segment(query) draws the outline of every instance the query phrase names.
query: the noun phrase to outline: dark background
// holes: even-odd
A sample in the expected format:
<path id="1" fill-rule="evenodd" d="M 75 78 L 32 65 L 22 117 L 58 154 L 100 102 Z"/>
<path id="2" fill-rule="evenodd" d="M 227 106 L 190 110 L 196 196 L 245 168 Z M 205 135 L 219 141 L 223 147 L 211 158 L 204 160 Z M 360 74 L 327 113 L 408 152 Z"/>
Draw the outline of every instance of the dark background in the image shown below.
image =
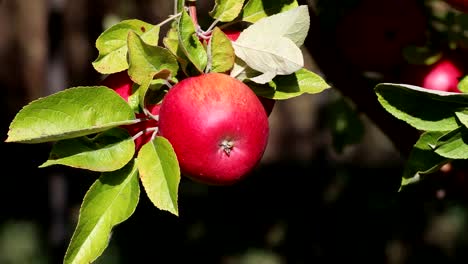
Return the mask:
<path id="1" fill-rule="evenodd" d="M 466 263 L 468 246 L 466 198 L 467 188 L 462 161 L 455 163 L 457 170 L 449 173 L 435 173 L 422 182 L 398 192 L 404 161 L 418 136 L 417 132 L 386 113 L 377 103 L 371 87 L 381 81 L 398 81 L 398 71 L 407 64 L 401 56 L 387 60 L 389 51 L 422 39 L 398 36 L 418 35 L 411 26 L 416 23 L 414 13 L 404 13 L 409 2 L 415 3 L 426 14 L 422 32 L 437 32 L 429 36 L 442 50 L 447 48 L 447 26 L 456 12 L 441 1 L 382 1 L 383 8 L 372 4 L 370 21 L 379 17 L 387 17 L 384 27 L 377 22 L 360 24 L 356 18 L 348 20 L 350 27 L 340 29 L 340 21 L 367 0 L 324 1 L 300 2 L 309 5 L 311 14 L 311 31 L 303 49 L 307 68 L 321 75 L 332 85 L 331 89 L 317 95 L 304 95 L 290 100 L 278 102 L 270 118 L 271 132 L 269 145 L 261 164 L 247 179 L 233 186 L 218 187 L 199 184 L 183 178 L 179 190 L 180 217 L 176 217 L 153 206 L 142 191 L 137 211 L 126 221 L 115 228 L 108 247 L 98 263 L 319 263 L 334 263 L 342 260 L 377 263 Z M 72 86 L 97 84 L 102 77 L 92 67 L 91 62 L 98 56 L 93 42 L 107 25 L 126 18 L 136 18 L 155 24 L 165 19 L 172 11 L 172 1 L 144 0 L 133 1 L 97 0 L 40 0 L 28 1 L 2 0 L 0 5 L 0 86 L 2 90 L 1 133 L 6 138 L 9 124 L 21 107 L 33 100 Z M 1 143 L 3 169 L 0 193 L 0 263 L 61 263 L 76 223 L 79 206 L 86 191 L 99 175 L 63 167 L 37 168 L 47 159 L 50 144 Z M 359 64 L 366 59 L 360 54 L 356 62 L 340 48 L 347 42 L 356 50 L 376 40 L 361 32 L 376 32 L 387 37 L 383 43 L 402 40 L 393 46 L 375 44 L 377 63 Z M 361 121 L 348 126 L 346 132 L 337 133 L 331 126 L 339 114 Z M 198 0 L 200 20 L 212 7 L 211 1 Z M 434 9 L 447 15 L 437 20 L 431 16 Z M 334 146 L 343 146 L 341 152 Z"/>

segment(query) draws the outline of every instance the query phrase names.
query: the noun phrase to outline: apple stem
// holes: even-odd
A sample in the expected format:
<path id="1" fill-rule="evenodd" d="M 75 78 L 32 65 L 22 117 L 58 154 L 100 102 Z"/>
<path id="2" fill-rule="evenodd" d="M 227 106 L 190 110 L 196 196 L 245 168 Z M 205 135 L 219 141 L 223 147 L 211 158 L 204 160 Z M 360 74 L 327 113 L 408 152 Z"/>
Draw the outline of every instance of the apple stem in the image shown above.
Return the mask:
<path id="1" fill-rule="evenodd" d="M 212 41 L 210 41 L 208 42 L 207 53 L 207 64 L 205 69 L 205 73 L 211 72 L 210 71 L 212 67 L 212 55 L 211 51 Z"/>
<path id="2" fill-rule="evenodd" d="M 144 134 L 144 133 L 153 131 L 152 139 L 154 139 L 155 135 L 156 133 L 157 135 L 158 127 L 148 127 L 150 128 L 146 128 L 142 130 L 135 134 L 132 138 L 132 140 L 135 140 Z"/>
<path id="3" fill-rule="evenodd" d="M 234 143 L 232 141 L 228 140 L 227 141 L 226 139 L 222 141 L 219 145 L 223 150 L 228 157 L 230 156 L 231 152 L 234 147 Z"/>
<path id="4" fill-rule="evenodd" d="M 207 33 L 211 33 L 211 32 L 214 28 L 220 21 L 219 19 L 215 19 L 209 27 L 205 32 Z"/>
<path id="5" fill-rule="evenodd" d="M 156 26 L 162 27 L 165 24 L 181 16 L 182 14 L 182 12 L 179 12 L 179 13 L 172 15 L 168 16 L 170 17 L 165 20 L 157 24 Z"/>
<path id="6" fill-rule="evenodd" d="M 188 11 L 191 18 L 195 26 L 195 28 L 198 28 L 199 26 L 197 17 L 196 2 L 197 1 L 188 1 Z"/>

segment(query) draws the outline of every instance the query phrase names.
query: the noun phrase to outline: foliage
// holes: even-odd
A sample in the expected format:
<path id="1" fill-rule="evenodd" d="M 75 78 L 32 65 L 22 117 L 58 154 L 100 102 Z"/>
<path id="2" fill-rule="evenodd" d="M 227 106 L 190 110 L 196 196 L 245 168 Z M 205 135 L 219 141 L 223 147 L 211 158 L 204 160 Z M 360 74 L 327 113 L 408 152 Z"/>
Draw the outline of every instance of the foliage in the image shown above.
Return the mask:
<path id="1" fill-rule="evenodd" d="M 131 102 L 127 102 L 111 89 L 104 86 L 90 86 L 72 87 L 51 95 L 33 101 L 20 110 L 11 123 L 6 141 L 31 144 L 49 142 L 54 142 L 49 159 L 39 167 L 59 165 L 100 172 L 101 176 L 96 180 L 84 197 L 79 214 L 79 220 L 65 256 L 64 263 L 91 263 L 105 251 L 113 228 L 133 215 L 140 198 L 140 182 L 152 203 L 159 209 L 178 215 L 178 188 L 181 176 L 177 158 L 171 145 L 166 139 L 157 135 L 157 129 L 154 129 L 153 138 L 136 153 L 133 139 L 121 126 L 145 121 L 135 115 L 142 111 L 146 113 L 145 104 L 149 97 L 149 91 L 167 91 L 173 85 L 185 78 L 209 72 L 224 72 L 245 82 L 257 95 L 278 100 L 288 99 L 304 94 L 316 94 L 330 87 L 319 75 L 304 68 L 304 59 L 300 49 L 307 35 L 310 21 L 307 6 L 301 6 L 294 0 L 271 1 L 253 0 L 216 0 L 210 14 L 214 22 L 205 32 L 198 27 L 192 8 L 181 0 L 175 2 L 178 12 L 156 26 L 137 19 L 123 20 L 104 31 L 96 40 L 97 58 L 91 63 L 95 70 L 103 75 L 126 71 L 136 85 Z M 222 30 L 236 24 L 246 24 L 237 41 L 230 41 Z M 165 36 L 160 37 L 160 28 L 166 25 L 170 27 Z M 455 136 L 446 139 L 455 140 Z"/>

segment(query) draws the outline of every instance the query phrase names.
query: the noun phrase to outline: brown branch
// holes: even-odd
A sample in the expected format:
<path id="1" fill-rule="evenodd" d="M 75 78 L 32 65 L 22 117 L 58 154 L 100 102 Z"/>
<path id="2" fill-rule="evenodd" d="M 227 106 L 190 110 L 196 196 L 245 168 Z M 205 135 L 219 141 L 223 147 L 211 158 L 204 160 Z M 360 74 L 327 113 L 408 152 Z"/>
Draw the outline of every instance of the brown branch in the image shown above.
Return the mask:
<path id="1" fill-rule="evenodd" d="M 325 30 L 319 21 L 318 17 L 313 8 L 309 4 L 309 11 L 311 20 L 309 33 L 304 45 L 308 50 L 312 56 L 315 62 L 324 75 L 327 81 L 344 95 L 355 103 L 357 110 L 365 114 L 392 141 L 396 149 L 400 152 L 402 156 L 407 157 L 413 146 L 416 142 L 419 136 L 419 132 L 415 129 L 403 121 L 397 119 L 390 114 L 382 107 L 378 101 L 372 85 L 363 75 L 349 64 L 339 53 L 333 40 L 334 34 L 333 30 Z"/>

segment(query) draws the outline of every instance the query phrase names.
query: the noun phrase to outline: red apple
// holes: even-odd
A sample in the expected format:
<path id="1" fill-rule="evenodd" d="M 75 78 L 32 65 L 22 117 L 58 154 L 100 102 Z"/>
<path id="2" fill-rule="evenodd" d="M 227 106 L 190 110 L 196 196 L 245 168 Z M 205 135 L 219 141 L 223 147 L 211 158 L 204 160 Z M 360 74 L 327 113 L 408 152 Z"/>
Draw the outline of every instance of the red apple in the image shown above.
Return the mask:
<path id="1" fill-rule="evenodd" d="M 101 85 L 108 87 L 112 89 L 118 93 L 124 100 L 128 101 L 128 97 L 132 94 L 132 88 L 133 82 L 130 78 L 127 72 L 128 71 L 122 71 L 120 72 L 114 73 L 107 76 L 101 83 Z"/>
<path id="2" fill-rule="evenodd" d="M 223 30 L 223 31 L 226 35 L 231 41 L 236 41 L 238 38 L 241 32 L 242 31 L 234 30 Z"/>
<path id="3" fill-rule="evenodd" d="M 263 97 L 259 97 L 260 100 L 265 108 L 266 111 L 268 116 L 270 115 L 273 109 L 276 102 L 276 100 Z M 231 41 L 236 41 L 240 35 L 241 33 L 242 32 L 238 30 L 228 29 L 222 30 Z"/>
<path id="4" fill-rule="evenodd" d="M 413 65 L 409 64 L 403 71 L 402 76 L 402 82 L 415 85 L 429 89 L 434 90 L 453 92 L 460 92 L 457 86 L 460 80 L 464 75 L 464 70 L 462 64 L 454 58 L 444 57 L 432 65 Z"/>
<path id="5" fill-rule="evenodd" d="M 138 123 L 130 125 L 125 125 L 121 127 L 125 128 L 131 136 L 133 136 L 144 130 L 143 134 L 138 137 L 134 140 L 136 152 L 146 143 L 151 140 L 151 138 L 154 132 L 150 130 L 146 131 L 147 129 L 152 128 L 158 127 L 158 121 L 150 117 L 143 113 L 137 113 L 136 116 L 137 118 L 148 119 Z M 159 115 L 160 108 L 161 104 L 157 104 L 153 105 L 146 106 L 150 113 L 155 116 Z"/>
<path id="6" fill-rule="evenodd" d="M 158 122 L 154 119 L 144 113 L 137 113 L 136 118 L 147 119 L 138 123 L 130 125 L 125 125 L 121 127 L 125 128 L 131 136 L 134 136 L 140 132 L 144 130 L 143 134 L 135 139 L 135 148 L 137 153 L 141 146 L 148 142 L 151 138 L 153 131 L 145 131 L 149 128 L 153 128 L 158 126 Z M 106 86 L 112 89 L 118 93 L 122 98 L 128 102 L 128 97 L 132 94 L 132 90 L 133 82 L 128 75 L 127 71 L 120 72 L 108 75 L 101 83 L 101 85 Z M 147 105 L 146 107 L 152 115 L 156 116 L 159 114 L 160 104 L 155 104 L 153 105 Z"/>
<path id="7" fill-rule="evenodd" d="M 468 13 L 468 0 L 443 0 L 447 3 L 454 8 L 462 12 Z"/>
<path id="8" fill-rule="evenodd" d="M 361 0 L 358 5 L 344 13 L 343 17 L 337 21 L 335 42 L 338 51 L 343 57 L 351 65 L 362 71 L 373 71 L 384 72 L 393 69 L 404 62 L 403 49 L 410 44 L 420 45 L 425 43 L 426 37 L 426 18 L 423 9 L 416 0 Z"/>
<path id="9" fill-rule="evenodd" d="M 169 90 L 162 102 L 159 115 L 159 133 L 171 143 L 178 158 L 182 174 L 196 181 L 208 184 L 225 185 L 236 183 L 252 171 L 261 159 L 266 148 L 269 132 L 268 116 L 260 100 L 246 84 L 226 74 L 218 73 L 208 73 L 184 79 Z"/>

